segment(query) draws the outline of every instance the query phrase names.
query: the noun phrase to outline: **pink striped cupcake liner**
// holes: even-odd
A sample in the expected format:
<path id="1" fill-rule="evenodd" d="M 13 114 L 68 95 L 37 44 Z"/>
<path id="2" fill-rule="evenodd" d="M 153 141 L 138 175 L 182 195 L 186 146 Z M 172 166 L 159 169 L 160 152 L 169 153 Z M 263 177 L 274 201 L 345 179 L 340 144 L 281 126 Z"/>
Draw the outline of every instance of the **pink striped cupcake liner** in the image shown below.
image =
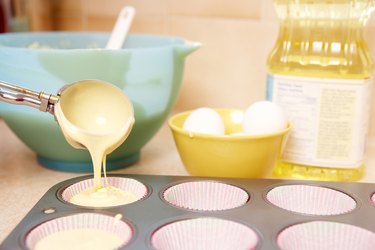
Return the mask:
<path id="1" fill-rule="evenodd" d="M 124 221 L 116 218 L 117 217 L 102 214 L 94 213 L 79 213 L 77 214 L 70 215 L 47 221 L 39 225 L 33 229 L 26 235 L 25 242 L 26 246 L 30 249 L 35 249 L 39 241 L 40 241 L 46 237 L 60 232 L 67 232 L 71 230 L 92 229 L 96 229 L 101 231 L 104 233 L 108 233 L 121 239 L 121 243 L 115 248 L 117 249 L 126 245 L 131 239 L 133 235 L 133 231 L 130 225 Z M 87 249 L 83 247 L 87 242 L 82 241 L 82 246 L 75 246 L 79 249 Z M 71 245 L 73 242 L 66 242 L 67 246 Z"/>
<path id="2" fill-rule="evenodd" d="M 307 185 L 285 185 L 274 188 L 267 193 L 266 198 L 269 202 L 276 206 L 286 210 L 298 213 L 312 215 L 335 215 L 348 213 L 356 208 L 356 201 L 348 195 L 342 192 L 333 189 L 322 187 Z"/>
<path id="3" fill-rule="evenodd" d="M 108 182 L 110 186 L 129 192 L 137 197 L 137 201 L 142 199 L 147 196 L 148 190 L 146 186 L 142 183 L 136 180 L 131 178 L 115 177 L 107 177 Z M 81 192 L 86 189 L 94 187 L 94 179 L 87 179 L 82 181 L 81 181 L 71 185 L 63 190 L 61 194 L 61 197 L 64 201 L 69 202 L 73 196 Z M 102 186 L 106 186 L 104 182 L 104 178 L 102 178 Z"/>
<path id="4" fill-rule="evenodd" d="M 365 250 L 370 250 L 375 248 L 375 234 L 372 232 L 356 226 L 336 222 L 320 221 L 315 221 L 313 222 L 309 222 L 298 224 L 288 227 L 281 231 L 277 237 L 277 245 L 283 250 L 317 250 L 315 249 L 324 250 L 352 250 L 356 249 Z"/>
<path id="5" fill-rule="evenodd" d="M 151 243 L 154 249 L 161 250 L 210 250 L 246 249 L 255 249 L 258 243 L 259 239 L 256 233 L 250 228 L 242 224 L 232 221 L 216 218 L 206 217 L 204 218 L 199 218 L 176 221 L 165 225 L 155 231 L 151 237 Z"/>
<path id="6" fill-rule="evenodd" d="M 375 205 L 375 193 L 373 193 L 371 197 L 371 200 L 374 205 Z"/>
<path id="7" fill-rule="evenodd" d="M 242 206 L 249 200 L 249 196 L 247 192 L 242 189 L 232 185 L 211 181 L 194 181 L 183 183 L 170 187 L 164 191 L 163 198 L 169 203 L 174 206 L 191 210 L 210 211 L 226 210 Z"/>

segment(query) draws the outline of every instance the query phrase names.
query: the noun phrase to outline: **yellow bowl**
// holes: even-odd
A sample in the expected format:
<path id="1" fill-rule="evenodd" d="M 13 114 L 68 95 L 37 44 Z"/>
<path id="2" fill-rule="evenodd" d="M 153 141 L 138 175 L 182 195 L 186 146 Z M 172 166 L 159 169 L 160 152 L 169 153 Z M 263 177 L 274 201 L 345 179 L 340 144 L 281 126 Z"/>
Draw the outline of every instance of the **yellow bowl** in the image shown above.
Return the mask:
<path id="1" fill-rule="evenodd" d="M 172 131 L 175 142 L 177 148 L 184 166 L 191 175 L 198 176 L 233 177 L 248 178 L 261 178 L 270 177 L 274 168 L 279 161 L 281 152 L 287 138 L 287 135 L 291 128 L 291 124 L 284 130 L 271 134 L 253 136 L 240 134 L 242 130 L 242 122 L 245 111 L 233 109 L 215 109 L 223 119 L 226 131 L 224 135 L 211 135 L 187 131 L 182 128 L 185 120 L 192 111 L 188 111 L 181 113 L 175 115 L 169 119 L 169 125 Z"/>

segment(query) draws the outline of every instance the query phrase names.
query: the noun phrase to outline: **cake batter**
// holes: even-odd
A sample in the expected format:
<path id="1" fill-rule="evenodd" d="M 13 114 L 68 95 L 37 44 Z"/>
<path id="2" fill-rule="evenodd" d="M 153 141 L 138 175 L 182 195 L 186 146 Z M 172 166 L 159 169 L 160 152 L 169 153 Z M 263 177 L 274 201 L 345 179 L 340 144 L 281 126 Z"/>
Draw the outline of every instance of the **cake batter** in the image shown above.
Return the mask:
<path id="1" fill-rule="evenodd" d="M 121 238 L 114 234 L 103 230 L 86 228 L 84 229 L 78 229 L 63 231 L 58 232 L 47 236 L 38 241 L 34 249 L 35 250 L 64 250 L 68 249 L 73 250 L 111 250 L 119 248 L 122 245 L 123 241 Z"/>
<path id="2" fill-rule="evenodd" d="M 77 205 L 95 207 L 105 207 L 122 205 L 132 203 L 139 199 L 133 194 L 129 192 L 110 186 L 106 186 L 99 189 L 95 189 L 94 187 L 86 189 L 79 193 L 73 196 L 70 200 L 70 202 Z"/>

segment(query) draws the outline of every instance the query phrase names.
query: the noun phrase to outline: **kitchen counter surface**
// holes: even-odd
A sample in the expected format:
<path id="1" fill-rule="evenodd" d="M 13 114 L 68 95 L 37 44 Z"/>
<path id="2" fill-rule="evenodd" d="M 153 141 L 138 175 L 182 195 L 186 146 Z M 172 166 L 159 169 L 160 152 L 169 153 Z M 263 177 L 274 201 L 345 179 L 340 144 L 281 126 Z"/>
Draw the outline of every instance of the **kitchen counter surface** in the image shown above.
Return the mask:
<path id="1" fill-rule="evenodd" d="M 87 173 L 71 173 L 54 171 L 43 167 L 37 162 L 35 154 L 18 139 L 0 118 L 0 182 L 1 186 L 0 193 L 0 222 L 0 242 L 2 242 L 13 229 L 22 219 L 40 198 L 46 193 L 49 188 L 62 181 L 71 178 L 89 174 Z M 171 133 L 166 122 L 153 139 L 141 150 L 141 160 L 131 166 L 111 172 L 112 173 L 141 174 L 154 175 L 187 175 L 175 147 Z M 375 146 L 371 146 L 369 150 L 366 173 L 361 182 L 370 182 L 375 183 Z"/>

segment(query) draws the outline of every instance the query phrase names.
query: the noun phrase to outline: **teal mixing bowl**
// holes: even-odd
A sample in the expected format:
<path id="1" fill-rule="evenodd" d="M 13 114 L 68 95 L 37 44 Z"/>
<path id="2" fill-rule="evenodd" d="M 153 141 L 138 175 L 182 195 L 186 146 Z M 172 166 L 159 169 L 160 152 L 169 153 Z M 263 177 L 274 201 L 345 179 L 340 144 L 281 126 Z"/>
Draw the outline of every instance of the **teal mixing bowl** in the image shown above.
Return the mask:
<path id="1" fill-rule="evenodd" d="M 136 34 L 129 35 L 122 49 L 118 50 L 111 50 L 103 49 L 109 37 L 109 33 L 77 32 L 42 32 L 40 33 L 9 33 L 0 35 L 0 80 L 33 90 L 56 94 L 63 85 L 85 79 L 96 79 L 109 82 L 123 89 L 133 103 L 135 114 L 135 124 L 128 138 L 120 147 L 107 157 L 107 169 L 111 170 L 124 167 L 137 161 L 140 156 L 140 150 L 155 134 L 166 119 L 177 98 L 182 80 L 186 56 L 198 48 L 198 44 L 188 42 L 178 37 Z M 46 167 L 58 170 L 80 172 L 92 172 L 92 165 L 90 155 L 86 150 L 78 150 L 73 148 L 66 142 L 58 125 L 53 116 L 29 107 L 0 102 L 0 115 L 15 134 L 30 148 L 36 152 L 38 161 Z"/>

